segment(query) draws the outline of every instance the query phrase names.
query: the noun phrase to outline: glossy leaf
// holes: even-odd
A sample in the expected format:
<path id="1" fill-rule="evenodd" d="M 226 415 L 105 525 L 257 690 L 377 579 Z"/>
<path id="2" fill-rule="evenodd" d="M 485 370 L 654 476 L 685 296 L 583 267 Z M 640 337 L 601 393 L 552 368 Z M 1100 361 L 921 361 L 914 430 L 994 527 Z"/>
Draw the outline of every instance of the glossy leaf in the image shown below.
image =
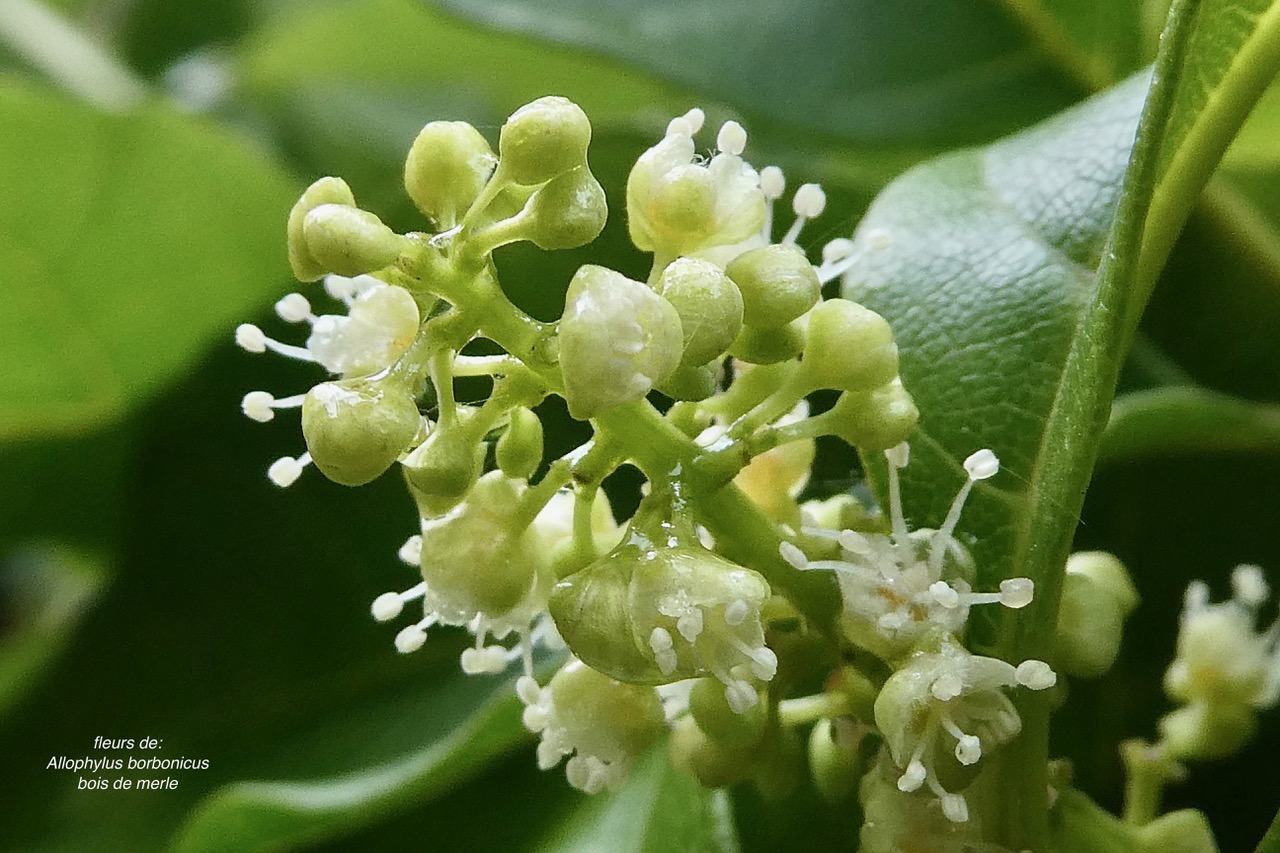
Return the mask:
<path id="1" fill-rule="evenodd" d="M 27 84 L 0 82 L 0 161 L 6 165 L 0 172 L 0 265 L 5 271 L 5 311 L 0 314 L 0 360 L 7 366 L 0 380 L 0 440 L 49 431 L 74 432 L 116 418 L 184 370 L 241 315 L 262 303 L 270 288 L 263 284 L 283 275 L 280 216 L 292 197 L 292 183 L 277 167 L 228 133 L 155 103 L 128 115 L 109 115 Z"/>

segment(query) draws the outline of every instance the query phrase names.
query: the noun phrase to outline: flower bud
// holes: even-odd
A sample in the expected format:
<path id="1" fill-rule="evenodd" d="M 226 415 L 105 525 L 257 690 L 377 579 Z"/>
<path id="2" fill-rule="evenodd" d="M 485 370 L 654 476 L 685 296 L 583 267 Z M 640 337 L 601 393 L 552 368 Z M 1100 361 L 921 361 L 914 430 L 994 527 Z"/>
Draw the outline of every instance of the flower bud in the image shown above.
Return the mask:
<path id="1" fill-rule="evenodd" d="M 840 396 L 833 408 L 822 416 L 830 431 L 849 444 L 866 451 L 887 450 L 906 440 L 918 423 L 919 413 L 913 400 L 900 381 L 896 379 L 886 385 L 869 393 L 847 391 Z"/>
<path id="2" fill-rule="evenodd" d="M 548 250 L 571 249 L 586 245 L 596 239 L 603 230 L 608 216 L 608 209 L 604 191 L 587 166 L 582 165 L 556 176 L 534 194 L 530 202 L 531 221 L 528 227 L 528 239 L 541 249 Z"/>
<path id="3" fill-rule="evenodd" d="M 762 365 L 776 364 L 792 359 L 803 351 L 805 343 L 805 333 L 801 321 L 794 321 L 788 324 L 776 327 L 760 327 L 744 325 L 733 342 L 729 351 L 736 358 L 749 364 Z"/>
<path id="4" fill-rule="evenodd" d="M 1158 726 L 1165 749 L 1170 757 L 1177 760 L 1193 760 L 1225 758 L 1239 752 L 1251 739 L 1257 728 L 1256 711 L 1247 705 L 1229 702 L 1195 702 L 1167 714 L 1159 720 Z"/>
<path id="5" fill-rule="evenodd" d="M 530 592 L 542 566 L 536 557 L 541 553 L 523 528 L 517 529 L 520 492 L 516 484 L 497 470 L 478 479 L 465 500 L 442 517 L 424 520 L 422 526 L 421 571 L 429 592 L 439 610 L 454 610 L 461 615 L 482 613 L 489 617 L 500 617 L 520 603 Z"/>
<path id="6" fill-rule="evenodd" d="M 303 220 L 303 233 L 308 253 L 324 270 L 346 276 L 355 276 L 388 267 L 399 257 L 404 240 L 384 224 L 376 215 L 352 206 L 341 204 L 322 204 L 308 212 Z"/>
<path id="7" fill-rule="evenodd" d="M 436 428 L 425 442 L 409 454 L 403 462 L 404 476 L 423 517 L 431 518 L 443 514 L 463 499 L 476 481 L 483 464 L 484 446 L 476 444 L 464 430 Z"/>
<path id="8" fill-rule="evenodd" d="M 498 440 L 495 453 L 498 466 L 507 476 L 518 479 L 528 479 L 537 469 L 542 460 L 544 449 L 544 439 L 541 421 L 533 411 L 525 407 L 517 407 L 511 411 L 509 425 L 506 431 Z"/>
<path id="9" fill-rule="evenodd" d="M 743 321 L 749 326 L 761 328 L 774 328 L 782 326 L 801 316 L 817 303 L 821 295 L 821 284 L 813 266 L 796 246 L 784 244 L 774 244 L 753 249 L 740 255 L 727 266 L 726 273 L 740 289 L 744 308 Z"/>
<path id="10" fill-rule="evenodd" d="M 426 125 L 415 139 L 405 163 L 404 182 L 407 193 L 421 212 L 442 228 L 451 228 L 479 196 L 495 167 L 497 159 L 485 138 L 469 123 L 458 121 L 435 121 Z"/>
<path id="11" fill-rule="evenodd" d="M 720 375 L 719 364 L 714 363 L 698 366 L 680 366 L 665 380 L 657 386 L 657 390 L 674 400 L 681 401 L 697 401 L 704 400 L 714 395 L 717 389 Z"/>
<path id="12" fill-rule="evenodd" d="M 812 387 L 850 391 L 869 391 L 883 386 L 898 376 L 898 351 L 888 324 L 879 314 L 851 301 L 837 298 L 824 301 L 813 308 L 808 317 L 807 338 L 801 370 Z"/>
<path id="13" fill-rule="evenodd" d="M 541 184 L 577 166 L 584 165 L 591 136 L 591 125 L 586 115 L 578 105 L 563 97 L 546 96 L 523 106 L 510 116 L 502 128 L 499 142 L 500 170 L 518 184 L 527 185 Z"/>
<path id="14" fill-rule="evenodd" d="M 1138 841 L 1138 850 L 1142 853 L 1219 853 L 1219 848 L 1211 828 L 1204 814 L 1194 809 L 1181 809 L 1161 816 L 1139 827 L 1133 829 Z"/>
<path id="15" fill-rule="evenodd" d="M 645 285 L 601 266 L 583 265 L 574 276 L 568 288 L 565 312 L 559 327 L 560 362 L 565 388 L 565 398 L 572 416 L 584 420 L 611 407 L 643 398 L 655 385 L 670 376 L 679 363 L 683 340 L 680 319 L 672 305 Z"/>
<path id="16" fill-rule="evenodd" d="M 815 786 L 827 802 L 836 803 L 844 801 L 853 793 L 866 769 L 866 762 L 860 748 L 862 739 L 841 737 L 839 722 L 853 725 L 851 720 L 836 721 L 821 719 L 814 726 L 810 733 L 808 744 L 809 768 Z"/>
<path id="17" fill-rule="evenodd" d="M 776 670 L 776 656 L 765 645 L 759 610 L 771 591 L 762 576 L 717 556 L 698 545 L 654 546 L 632 526 L 631 537 L 608 555 L 558 583 L 552 593 L 549 609 L 562 636 L 577 656 L 596 669 L 618 679 L 638 683 L 661 684 L 692 677 L 715 675 L 725 686 L 726 699 L 734 710 L 743 714 L 759 700 L 753 681 L 770 681 Z"/>
<path id="18" fill-rule="evenodd" d="M 692 716 L 684 716 L 677 721 L 671 733 L 668 743 L 668 752 L 671 763 L 676 769 L 692 777 L 701 785 L 708 788 L 724 788 L 742 781 L 748 777 L 752 768 L 751 751 L 728 746 L 709 737 L 700 727 Z"/>
<path id="19" fill-rule="evenodd" d="M 1071 556 L 1067 563 L 1056 629 L 1053 660 L 1058 667 L 1068 674 L 1085 678 L 1097 677 L 1109 670 L 1119 652 L 1124 621 L 1138 602 L 1137 593 L 1123 565 L 1112 555 L 1101 552 L 1080 552 Z"/>
<path id="20" fill-rule="evenodd" d="M 318 180 L 306 189 L 290 211 L 287 226 L 287 247 L 289 263 L 296 278 L 305 282 L 319 280 L 329 271 L 312 256 L 305 239 L 303 223 L 308 213 L 313 209 L 324 204 L 336 204 L 354 207 L 356 203 L 350 188 L 341 178 L 325 177 Z"/>
<path id="21" fill-rule="evenodd" d="M 725 747 L 741 749 L 752 747 L 762 739 L 768 719 L 768 712 L 764 703 L 758 703 L 743 713 L 737 713 L 730 707 L 726 698 L 723 684 L 712 677 L 697 680 L 690 693 L 689 702 L 690 713 L 700 729 L 709 737 Z"/>
<path id="22" fill-rule="evenodd" d="M 685 366 L 703 365 L 724 355 L 742 327 L 743 301 L 736 285 L 715 264 L 691 258 L 679 258 L 667 266 L 660 279 L 658 290 L 673 306 L 680 317 L 684 342 L 681 364 Z"/>
<path id="23" fill-rule="evenodd" d="M 384 473 L 407 448 L 417 434 L 422 421 L 416 403 L 408 392 L 394 385 L 357 379 L 319 383 L 307 393 L 302 406 L 302 430 L 313 461 L 324 475 L 335 482 L 349 486 L 364 485 Z"/>

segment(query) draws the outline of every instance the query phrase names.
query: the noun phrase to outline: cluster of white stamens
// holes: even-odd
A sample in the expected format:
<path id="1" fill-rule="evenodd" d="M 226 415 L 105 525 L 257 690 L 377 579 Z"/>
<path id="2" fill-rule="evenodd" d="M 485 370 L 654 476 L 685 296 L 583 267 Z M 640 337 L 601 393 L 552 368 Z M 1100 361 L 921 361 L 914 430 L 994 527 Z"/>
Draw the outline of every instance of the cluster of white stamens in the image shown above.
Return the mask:
<path id="1" fill-rule="evenodd" d="M 348 315 L 316 315 L 309 300 L 300 293 L 287 294 L 275 303 L 275 313 L 285 322 L 294 324 L 307 323 L 311 330 L 305 346 L 289 344 L 270 337 L 257 325 L 246 323 L 237 327 L 234 338 L 238 346 L 250 353 L 272 352 L 296 360 L 320 365 L 332 373 L 344 376 L 370 375 L 389 367 L 408 347 L 418 332 L 418 309 L 408 292 L 366 275 L 353 278 L 331 275 L 326 277 L 324 287 L 327 294 L 347 307 Z M 245 416 L 260 423 L 270 422 L 279 410 L 301 408 L 305 394 L 277 397 L 267 391 L 255 390 L 243 396 L 241 407 Z M 287 487 L 296 481 L 311 462 L 311 456 L 305 453 L 297 457 L 284 457 L 275 461 L 268 469 L 268 477 L 276 486 Z"/>
<path id="2" fill-rule="evenodd" d="M 909 530 L 903 513 L 899 473 L 910 461 L 906 443 L 887 450 L 890 535 L 866 534 L 851 530 L 836 531 L 814 526 L 803 527 L 804 534 L 836 541 L 842 550 L 842 560 L 811 560 L 795 544 L 784 542 L 780 547 L 781 556 L 796 568 L 834 570 L 842 592 L 846 617 L 859 640 L 890 659 L 907 651 L 933 626 L 958 636 L 963 630 L 971 606 L 996 603 L 1014 609 L 1028 606 L 1034 595 L 1034 583 L 1028 578 L 1003 579 L 997 592 L 973 592 L 964 576 L 970 571 L 969 556 L 954 536 L 964 505 L 975 483 L 993 477 L 999 470 L 998 458 L 989 450 L 979 450 L 963 462 L 967 476 L 939 530 Z"/>

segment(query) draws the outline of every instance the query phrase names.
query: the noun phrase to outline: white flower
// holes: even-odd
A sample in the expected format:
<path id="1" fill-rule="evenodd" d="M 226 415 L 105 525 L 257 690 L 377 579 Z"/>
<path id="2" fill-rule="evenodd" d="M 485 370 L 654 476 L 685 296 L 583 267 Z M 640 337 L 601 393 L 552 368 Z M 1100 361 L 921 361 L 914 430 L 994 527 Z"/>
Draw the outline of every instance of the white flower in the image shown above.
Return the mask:
<path id="1" fill-rule="evenodd" d="M 950 754 L 962 765 L 976 764 L 985 753 L 1009 741 L 1020 732 L 1021 720 L 1003 689 L 1021 686 L 1038 691 L 1055 685 L 1057 677 L 1045 662 L 1027 659 L 1016 667 L 998 659 L 973 655 L 949 638 L 944 638 L 937 652 L 918 652 L 886 682 L 875 702 L 875 721 L 901 773 L 896 786 L 903 792 L 911 792 L 925 786 L 938 797 L 945 815 L 953 822 L 965 822 L 969 814 L 964 796 L 947 791 L 937 777 L 938 747 L 950 747 Z"/>
<path id="2" fill-rule="evenodd" d="M 1035 585 L 1028 577 L 1002 580 L 999 592 L 972 593 L 968 580 L 973 570 L 970 556 L 953 535 L 969 492 L 977 481 L 989 478 L 998 472 L 998 460 L 990 450 L 979 450 L 964 461 L 968 478 L 957 495 L 941 528 L 909 531 L 903 514 L 898 473 L 910 460 L 906 443 L 887 451 L 892 534 L 886 535 L 805 527 L 804 533 L 837 540 L 842 559 L 810 561 L 798 547 L 784 542 L 781 547 L 782 556 L 797 568 L 834 570 L 844 601 L 844 626 L 851 640 L 889 661 L 904 654 L 930 632 L 939 629 L 959 637 L 966 623 L 971 605 L 997 603 L 1016 610 L 1031 602 Z"/>
<path id="3" fill-rule="evenodd" d="M 544 771 L 556 766 L 564 755 L 570 756 L 565 769 L 567 779 L 572 786 L 592 795 L 604 789 L 617 790 L 625 780 L 635 758 L 642 754 L 665 727 L 666 717 L 661 699 L 654 688 L 619 682 L 597 672 L 571 657 L 545 687 L 540 687 L 531 676 L 523 676 L 517 680 L 517 693 L 525 705 L 523 721 L 528 729 L 542 736 L 537 751 L 538 767 Z"/>

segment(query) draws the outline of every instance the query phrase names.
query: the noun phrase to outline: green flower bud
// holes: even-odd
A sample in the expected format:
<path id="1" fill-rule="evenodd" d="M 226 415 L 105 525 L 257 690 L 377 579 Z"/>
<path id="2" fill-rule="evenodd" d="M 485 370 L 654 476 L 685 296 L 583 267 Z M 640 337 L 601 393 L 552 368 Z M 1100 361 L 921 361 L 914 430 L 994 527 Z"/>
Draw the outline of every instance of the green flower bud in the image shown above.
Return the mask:
<path id="1" fill-rule="evenodd" d="M 530 592 L 543 566 L 533 538 L 526 535 L 527 528 L 516 529 L 520 491 L 515 483 L 497 470 L 479 478 L 465 501 L 440 518 L 423 520 L 422 528 L 421 571 L 429 592 L 440 610 L 452 609 L 464 614 L 482 613 L 491 617 L 501 617 L 521 602 Z"/>
<path id="2" fill-rule="evenodd" d="M 410 394 L 397 386 L 358 379 L 319 383 L 307 393 L 302 406 L 302 430 L 313 461 L 324 475 L 335 482 L 349 486 L 364 485 L 384 473 L 408 447 L 418 433 L 421 419 L 416 403 Z"/>
<path id="3" fill-rule="evenodd" d="M 355 276 L 384 268 L 395 262 L 403 248 L 404 240 L 373 214 L 355 207 L 341 204 L 322 204 L 309 211 L 303 220 L 303 232 L 308 252 L 317 263 L 327 271 L 347 276 Z"/>
<path id="4" fill-rule="evenodd" d="M 759 700 L 751 681 L 769 681 L 776 671 L 776 655 L 765 645 L 760 610 L 771 591 L 762 576 L 717 556 L 698 545 L 653 546 L 633 525 L 630 538 L 608 555 L 556 585 L 548 606 L 558 629 L 574 653 L 592 667 L 622 681 L 657 684 L 713 674 L 725 684 L 726 701 L 739 713 L 744 713 Z"/>
<path id="5" fill-rule="evenodd" d="M 565 386 L 565 398 L 572 416 L 584 420 L 611 407 L 643 398 L 655 385 L 670 376 L 678 366 L 683 343 L 680 319 L 672 305 L 645 285 L 601 266 L 583 265 L 574 276 L 568 288 L 565 313 L 559 327 L 560 364 Z"/>
<path id="6" fill-rule="evenodd" d="M 879 314 L 851 301 L 837 298 L 818 303 L 809 314 L 804 358 L 801 364 L 802 373 L 813 387 L 851 391 L 869 391 L 883 386 L 898 376 L 898 351 L 888 324 Z"/>
<path id="7" fill-rule="evenodd" d="M 703 679 L 697 681 L 690 692 L 689 710 L 698 727 L 709 737 L 725 747 L 740 749 L 750 748 L 761 741 L 768 719 L 768 711 L 764 703 L 758 703 L 743 713 L 737 713 L 728 705 L 723 686 L 717 679 Z"/>
<path id="8" fill-rule="evenodd" d="M 510 477 L 520 479 L 528 479 L 536 470 L 542 459 L 544 451 L 544 439 L 541 421 L 533 411 L 525 407 L 517 407 L 511 411 L 508 429 L 499 439 L 496 446 L 496 460 L 500 469 Z"/>
<path id="9" fill-rule="evenodd" d="M 695 779 L 703 786 L 709 788 L 724 788 L 742 781 L 749 776 L 752 768 L 752 756 L 750 751 L 727 746 L 709 737 L 699 726 L 692 716 L 684 716 L 677 721 L 671 733 L 668 743 L 668 753 L 672 766 Z"/>
<path id="10" fill-rule="evenodd" d="M 1109 670 L 1119 652 L 1124 621 L 1138 601 L 1137 593 L 1123 565 L 1112 555 L 1101 552 L 1080 552 L 1071 556 L 1067 563 L 1056 629 L 1053 658 L 1057 666 L 1068 674 L 1085 678 L 1097 677 Z"/>
<path id="11" fill-rule="evenodd" d="M 404 476 L 423 517 L 431 518 L 443 514 L 464 498 L 478 478 L 483 464 L 484 444 L 477 445 L 464 430 L 438 428 L 430 434 L 425 442 L 409 454 L 403 462 Z"/>
<path id="12" fill-rule="evenodd" d="M 734 357 L 744 362 L 759 365 L 775 364 L 792 359 L 803 351 L 805 343 L 805 333 L 801 321 L 794 321 L 786 325 L 768 328 L 744 325 L 735 339 L 729 350 Z"/>
<path id="13" fill-rule="evenodd" d="M 603 230 L 608 216 L 608 207 L 603 189 L 587 167 L 582 165 L 556 176 L 534 194 L 530 202 L 529 212 L 531 219 L 527 227 L 528 239 L 541 249 L 556 250 L 577 248 L 595 240 Z"/>
<path id="14" fill-rule="evenodd" d="M 702 245 L 714 231 L 716 224 L 716 186 L 708 170 L 696 164 L 687 164 L 674 168 L 662 175 L 654 182 L 647 212 L 655 227 L 673 236 L 678 235 L 678 245 L 684 247 Z"/>
<path id="15" fill-rule="evenodd" d="M 1167 714 L 1159 720 L 1158 726 L 1165 749 L 1170 757 L 1177 760 L 1191 760 L 1224 758 L 1236 754 L 1246 745 L 1256 731 L 1257 719 L 1256 711 L 1247 705 L 1231 702 L 1195 702 Z"/>
<path id="16" fill-rule="evenodd" d="M 795 320 L 816 305 L 821 295 L 821 284 L 815 269 L 796 246 L 784 244 L 774 244 L 753 249 L 738 256 L 726 267 L 726 273 L 740 289 L 744 307 L 743 321 L 749 326 L 761 328 L 776 328 Z"/>
<path id="17" fill-rule="evenodd" d="M 404 182 L 407 193 L 421 212 L 443 229 L 452 227 L 478 197 L 493 172 L 497 159 L 487 141 L 472 125 L 460 121 L 435 121 L 426 125 L 415 139 L 405 163 Z"/>
<path id="18" fill-rule="evenodd" d="M 1140 853 L 1219 853 L 1219 848 L 1205 814 L 1193 809 L 1183 809 L 1162 815 L 1149 823 L 1133 829 Z"/>
<path id="19" fill-rule="evenodd" d="M 501 131 L 499 145 L 501 171 L 517 183 L 524 185 L 541 184 L 575 167 L 585 164 L 587 151 L 591 136 L 591 125 L 586 115 L 578 105 L 563 97 L 547 96 L 523 106 L 510 116 Z"/>
<path id="20" fill-rule="evenodd" d="M 356 203 L 353 194 L 346 182 L 337 177 L 324 177 L 315 182 L 305 190 L 290 212 L 287 224 L 287 247 L 289 263 L 295 277 L 304 282 L 314 281 L 323 277 L 329 271 L 312 256 L 304 236 L 304 220 L 311 210 L 323 204 L 336 204 L 354 207 Z"/>
<path id="21" fill-rule="evenodd" d="M 690 367 L 705 364 L 724 355 L 741 329 L 743 314 L 743 299 L 736 285 L 715 264 L 691 258 L 679 258 L 667 266 L 663 272 L 658 285 L 659 292 L 673 305 L 680 317 L 684 340 L 681 364 Z"/>
<path id="22" fill-rule="evenodd" d="M 831 432 L 849 444 L 866 451 L 888 450 L 906 439 L 914 429 L 919 419 L 919 413 L 911 396 L 896 378 L 886 385 L 869 393 L 859 392 L 844 392 L 833 407 L 821 416 Z"/>
<path id="23" fill-rule="evenodd" d="M 842 736 L 836 723 L 829 719 L 821 719 L 812 728 L 808 743 L 809 768 L 815 787 L 828 802 L 837 803 L 844 801 L 852 794 L 866 770 L 866 760 L 860 748 L 862 740 Z"/>
<path id="24" fill-rule="evenodd" d="M 664 381 L 657 386 L 657 390 L 674 400 L 683 401 L 697 401 L 706 399 L 714 395 L 717 389 L 721 371 L 718 362 L 699 366 L 680 366 Z"/>

